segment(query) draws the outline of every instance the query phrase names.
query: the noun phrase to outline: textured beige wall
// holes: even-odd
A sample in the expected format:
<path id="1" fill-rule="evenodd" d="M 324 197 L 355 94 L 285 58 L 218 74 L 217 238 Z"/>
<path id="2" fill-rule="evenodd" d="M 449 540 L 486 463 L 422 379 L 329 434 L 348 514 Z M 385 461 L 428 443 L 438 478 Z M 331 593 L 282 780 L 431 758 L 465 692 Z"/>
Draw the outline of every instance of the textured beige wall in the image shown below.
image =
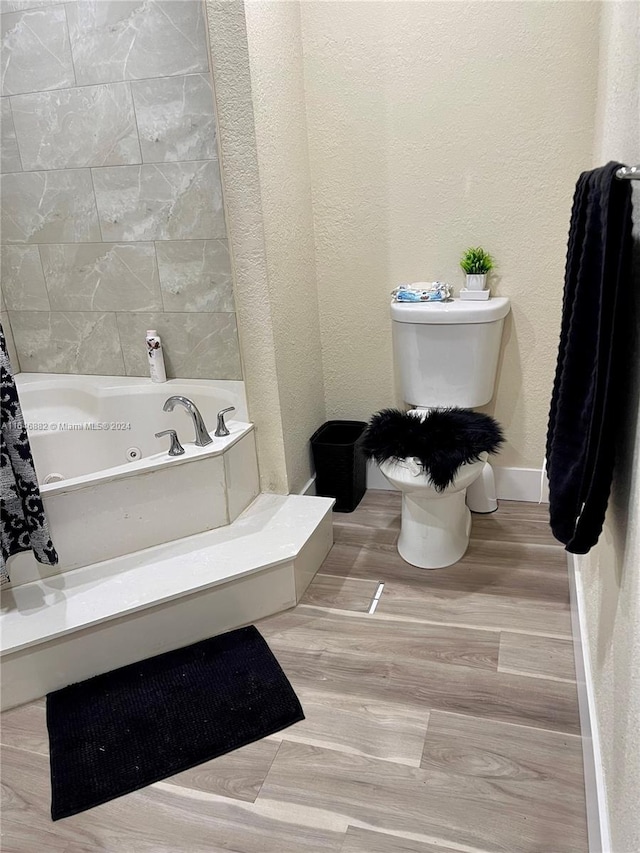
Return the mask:
<path id="1" fill-rule="evenodd" d="M 640 848 L 640 813 L 638 809 L 638 792 L 640 788 L 640 389 L 640 188 L 636 183 L 634 190 L 636 261 L 634 280 L 630 285 L 636 298 L 634 356 L 630 359 L 629 402 L 605 527 L 598 545 L 586 556 L 578 559 L 583 582 L 600 740 L 610 819 L 612 853 L 636 853 Z M 640 157 L 640 7 L 637 3 L 608 3 L 603 6 L 600 77 L 595 156 L 596 165 L 614 159 L 631 164 L 637 164 Z"/>
<path id="2" fill-rule="evenodd" d="M 218 118 L 220 156 L 230 250 L 234 268 L 234 286 L 241 354 L 251 420 L 255 423 L 261 490 L 266 492 L 287 493 L 288 489 L 273 328 L 265 252 L 261 195 L 258 166 L 244 4 L 239 0 L 206 0 L 212 67 Z"/>
<path id="3" fill-rule="evenodd" d="M 493 293 L 511 296 L 513 312 L 506 326 L 497 397 L 490 409 L 504 425 L 509 439 L 500 464 L 529 467 L 541 467 L 557 343 L 567 234 L 572 194 L 577 174 L 591 163 L 596 82 L 598 4 L 584 3 L 304 2 L 301 8 L 321 330 L 328 417 L 366 418 L 375 410 L 395 402 L 388 303 L 390 289 L 400 282 L 439 278 L 461 285 L 458 257 L 465 246 L 481 244 L 496 256 L 500 268 L 492 281 Z"/>
<path id="4" fill-rule="evenodd" d="M 309 437 L 326 418 L 319 325 L 306 119 L 299 3 L 295 2 L 248 2 L 245 7 L 264 226 L 266 254 L 288 484 L 290 492 L 299 492 L 311 476 Z"/>
<path id="5" fill-rule="evenodd" d="M 324 391 L 320 342 L 302 64 L 299 3 L 244 3 L 225 0 L 206 0 L 219 125 L 221 157 L 230 244 L 235 270 L 235 291 L 241 350 L 251 418 L 256 424 L 262 490 L 298 493 L 312 476 L 308 438 L 325 418 Z"/>
<path id="6" fill-rule="evenodd" d="M 566 239 L 572 192 L 577 173 L 590 165 L 595 106 L 598 4 L 317 2 L 249 3 L 245 18 L 240 4 L 208 0 L 226 199 L 236 271 L 236 296 L 243 356 L 253 417 L 262 421 L 261 464 L 279 488 L 300 488 L 308 471 L 308 436 L 324 417 L 365 417 L 395 401 L 388 306 L 389 290 L 400 281 L 440 277 L 461 284 L 458 255 L 467 244 L 482 243 L 496 255 L 500 264 L 493 292 L 511 295 L 514 310 L 506 325 L 497 399 L 489 408 L 505 425 L 509 441 L 500 461 L 505 465 L 538 467 L 541 463 L 557 341 Z M 314 243 L 321 347 L 316 332 L 312 239 Z M 312 222 L 309 217 L 307 149 L 310 163 Z"/>

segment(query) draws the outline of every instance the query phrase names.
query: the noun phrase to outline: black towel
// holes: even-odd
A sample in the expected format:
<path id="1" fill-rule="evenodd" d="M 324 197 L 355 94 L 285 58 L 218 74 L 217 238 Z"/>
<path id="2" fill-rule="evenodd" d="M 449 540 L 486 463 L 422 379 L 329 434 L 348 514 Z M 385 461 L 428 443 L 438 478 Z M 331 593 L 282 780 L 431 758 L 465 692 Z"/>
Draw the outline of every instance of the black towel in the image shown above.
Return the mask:
<path id="1" fill-rule="evenodd" d="M 629 339 L 632 238 L 631 182 L 616 179 L 615 172 L 622 164 L 610 162 L 606 166 L 581 174 L 576 186 L 569 234 L 559 352 L 551 404 L 547 440 L 547 467 L 549 479 L 551 527 L 554 535 L 571 553 L 584 554 L 597 542 L 603 526 L 613 474 L 617 431 L 622 419 L 626 345 Z"/>

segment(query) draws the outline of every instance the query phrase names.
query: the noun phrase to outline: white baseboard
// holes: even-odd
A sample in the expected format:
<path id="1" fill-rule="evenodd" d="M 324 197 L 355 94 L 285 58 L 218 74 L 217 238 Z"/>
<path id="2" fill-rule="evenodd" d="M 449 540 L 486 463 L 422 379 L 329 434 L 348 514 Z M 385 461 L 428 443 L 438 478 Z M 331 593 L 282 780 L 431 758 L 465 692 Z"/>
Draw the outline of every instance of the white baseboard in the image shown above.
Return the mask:
<path id="1" fill-rule="evenodd" d="M 395 490 L 381 472 L 378 465 L 370 459 L 367 464 L 367 489 Z"/>
<path id="2" fill-rule="evenodd" d="M 507 500 L 548 503 L 548 487 L 546 474 L 542 480 L 542 469 L 493 466 L 495 478 L 497 495 L 499 499 Z"/>
<path id="3" fill-rule="evenodd" d="M 541 469 L 522 468 L 493 466 L 498 499 L 518 501 L 539 502 L 541 498 Z M 392 486 L 380 471 L 377 463 L 369 461 L 367 471 L 367 489 L 384 489 L 391 490 Z M 548 503 L 548 488 L 545 476 L 541 502 Z"/>
<path id="4" fill-rule="evenodd" d="M 583 753 L 589 853 L 612 853 L 605 783 L 601 754 L 597 713 L 591 667 L 590 650 L 586 630 L 585 606 L 582 579 L 576 555 L 567 553 L 570 594 L 572 627 Z"/>
<path id="5" fill-rule="evenodd" d="M 316 496 L 316 478 L 315 473 L 307 482 L 297 494 L 303 495 L 310 496 Z"/>

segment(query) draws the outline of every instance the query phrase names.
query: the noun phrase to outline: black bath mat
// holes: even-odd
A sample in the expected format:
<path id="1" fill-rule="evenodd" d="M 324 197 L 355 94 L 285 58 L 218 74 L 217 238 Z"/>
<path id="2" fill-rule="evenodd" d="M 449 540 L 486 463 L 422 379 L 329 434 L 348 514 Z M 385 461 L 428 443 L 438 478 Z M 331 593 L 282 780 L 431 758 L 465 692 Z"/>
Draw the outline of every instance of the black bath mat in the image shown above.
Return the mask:
<path id="1" fill-rule="evenodd" d="M 302 708 L 289 682 L 257 628 L 250 626 L 127 666 L 53 692 L 47 695 L 47 725 L 49 730 L 53 820 L 68 817 L 236 749 L 305 719 Z"/>

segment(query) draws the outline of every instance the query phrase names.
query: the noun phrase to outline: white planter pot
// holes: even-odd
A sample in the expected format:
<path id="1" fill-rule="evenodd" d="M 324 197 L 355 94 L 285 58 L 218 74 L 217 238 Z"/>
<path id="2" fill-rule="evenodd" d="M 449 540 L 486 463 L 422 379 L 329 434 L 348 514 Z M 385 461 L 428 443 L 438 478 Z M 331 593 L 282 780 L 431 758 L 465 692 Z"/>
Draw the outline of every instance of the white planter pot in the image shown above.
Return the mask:
<path id="1" fill-rule="evenodd" d="M 466 277 L 466 289 L 472 291 L 480 291 L 486 289 L 486 284 L 487 274 L 468 274 Z"/>

